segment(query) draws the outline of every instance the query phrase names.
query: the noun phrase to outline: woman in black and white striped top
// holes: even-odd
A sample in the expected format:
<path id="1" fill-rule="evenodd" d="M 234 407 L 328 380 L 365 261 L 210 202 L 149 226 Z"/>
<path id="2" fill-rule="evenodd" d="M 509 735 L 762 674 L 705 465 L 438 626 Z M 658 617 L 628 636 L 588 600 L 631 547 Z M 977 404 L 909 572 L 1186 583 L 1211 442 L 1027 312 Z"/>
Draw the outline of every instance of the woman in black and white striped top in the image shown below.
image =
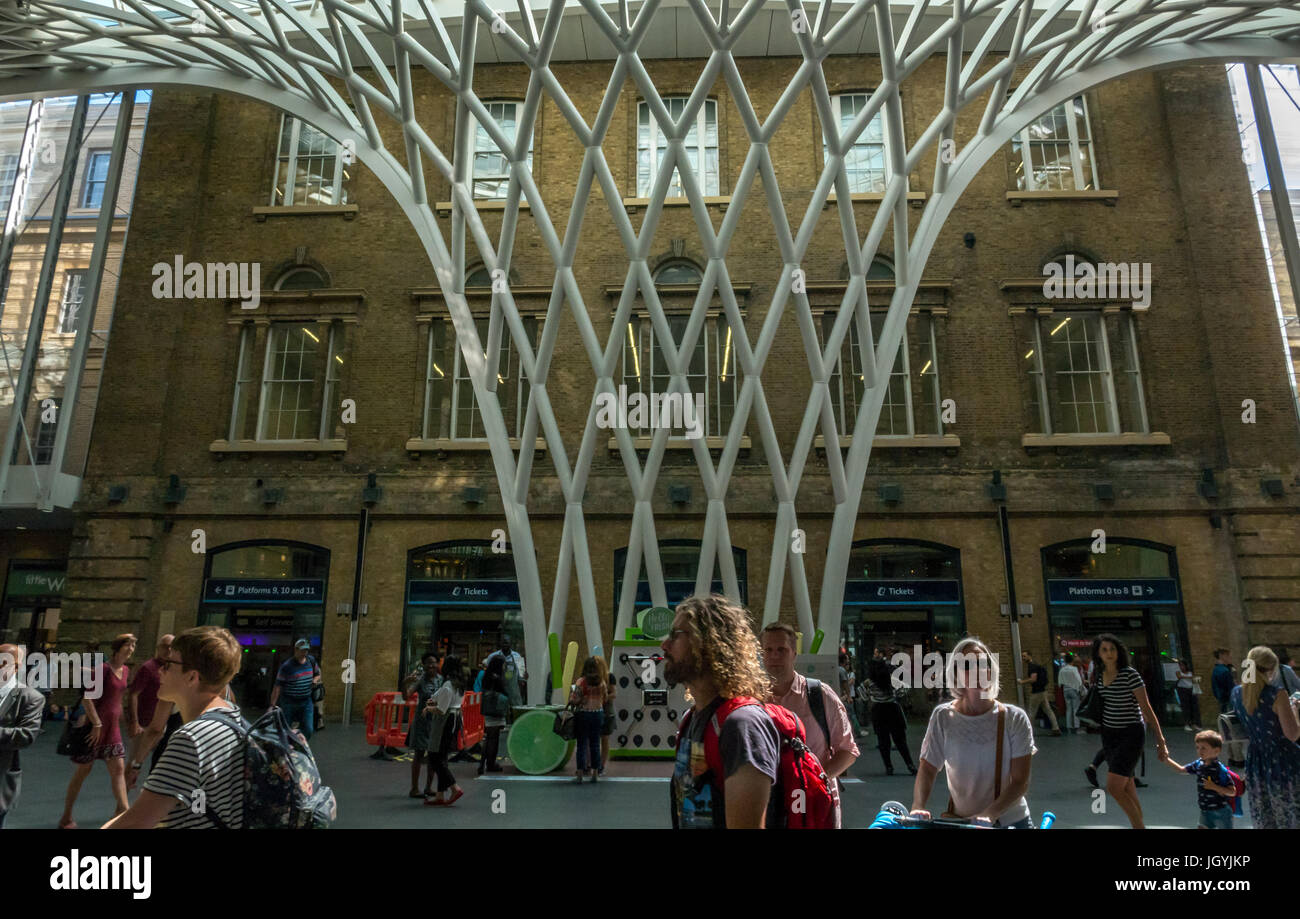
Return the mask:
<path id="1" fill-rule="evenodd" d="M 1121 806 L 1134 828 L 1144 828 L 1143 813 L 1134 782 L 1134 771 L 1143 751 L 1147 727 L 1154 731 L 1161 761 L 1167 754 L 1167 744 L 1148 698 L 1142 678 L 1131 665 L 1129 653 L 1121 640 L 1110 633 L 1095 637 L 1093 644 L 1093 659 L 1101 664 L 1096 673 L 1092 690 L 1100 693 L 1103 704 L 1102 733 L 1103 751 L 1108 767 L 1107 792 Z"/>

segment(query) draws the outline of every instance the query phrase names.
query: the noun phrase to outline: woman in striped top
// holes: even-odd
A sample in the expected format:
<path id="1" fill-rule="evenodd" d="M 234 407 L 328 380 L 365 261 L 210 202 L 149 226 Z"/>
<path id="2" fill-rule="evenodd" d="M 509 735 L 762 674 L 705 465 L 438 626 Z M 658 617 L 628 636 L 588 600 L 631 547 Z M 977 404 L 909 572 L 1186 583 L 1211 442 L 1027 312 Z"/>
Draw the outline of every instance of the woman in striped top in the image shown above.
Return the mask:
<path id="1" fill-rule="evenodd" d="M 1145 828 L 1142 810 L 1134 782 L 1134 770 L 1142 754 L 1148 724 L 1155 733 L 1159 758 L 1163 761 L 1168 753 L 1167 744 L 1148 698 L 1142 678 L 1131 665 L 1129 653 L 1121 640 L 1112 634 L 1103 634 L 1094 638 L 1092 659 L 1101 663 L 1094 678 L 1093 691 L 1100 691 L 1103 704 L 1102 735 L 1103 751 L 1108 767 L 1107 792 L 1123 809 L 1133 828 Z"/>

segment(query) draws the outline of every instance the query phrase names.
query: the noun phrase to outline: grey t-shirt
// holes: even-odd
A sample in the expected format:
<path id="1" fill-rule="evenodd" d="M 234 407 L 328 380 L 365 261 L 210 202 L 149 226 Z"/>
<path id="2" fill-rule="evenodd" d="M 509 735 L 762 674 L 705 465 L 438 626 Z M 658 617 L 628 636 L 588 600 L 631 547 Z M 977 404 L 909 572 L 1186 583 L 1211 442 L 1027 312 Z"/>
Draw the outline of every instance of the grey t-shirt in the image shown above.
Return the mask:
<path id="1" fill-rule="evenodd" d="M 718 740 L 724 775 L 711 777 L 713 781 L 703 781 L 707 768 L 704 751 L 705 732 L 722 700 L 718 698 L 702 711 L 692 715 L 688 736 L 683 738 L 673 778 L 673 798 L 677 813 L 676 825 L 685 828 L 725 828 L 725 805 L 722 794 L 724 781 L 745 764 L 753 766 L 775 783 L 778 775 L 780 738 L 773 720 L 757 704 L 738 707 L 722 722 Z M 767 825 L 772 826 L 777 815 L 773 802 L 769 802 Z"/>

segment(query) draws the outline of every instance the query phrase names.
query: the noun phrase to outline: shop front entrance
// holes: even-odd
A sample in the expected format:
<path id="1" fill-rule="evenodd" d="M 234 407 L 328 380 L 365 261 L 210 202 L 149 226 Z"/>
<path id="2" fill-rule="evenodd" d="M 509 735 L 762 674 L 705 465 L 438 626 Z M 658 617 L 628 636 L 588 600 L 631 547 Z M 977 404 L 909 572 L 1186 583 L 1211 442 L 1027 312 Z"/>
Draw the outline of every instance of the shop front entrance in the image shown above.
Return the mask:
<path id="1" fill-rule="evenodd" d="M 0 605 L 0 643 L 14 643 L 25 647 L 30 651 L 50 652 L 55 646 L 64 586 L 66 582 L 66 562 L 61 560 L 12 560 L 4 584 L 3 601 Z"/>
<path id="2" fill-rule="evenodd" d="M 311 646 L 309 652 L 318 662 L 321 658 L 325 595 L 329 564 L 329 550 L 300 543 L 259 541 L 222 546 L 209 553 L 199 620 L 200 624 L 223 626 L 232 632 L 243 649 L 243 665 L 231 685 L 242 708 L 264 709 L 269 703 L 278 669 L 293 654 L 295 641 L 305 638 Z"/>
<path id="3" fill-rule="evenodd" d="M 924 668 L 927 653 L 946 654 L 966 632 L 959 550 L 936 543 L 902 540 L 864 540 L 853 545 L 846 582 L 841 645 L 848 652 L 859 686 L 865 681 L 867 666 L 878 648 L 891 660 L 897 653 L 920 658 L 919 668 L 908 668 L 912 675 Z M 909 714 L 925 715 L 944 698 L 942 687 L 924 685 L 924 680 L 902 693 L 899 700 Z"/>
<path id="4" fill-rule="evenodd" d="M 1149 542 L 1108 537 L 1105 553 L 1093 553 L 1091 540 L 1082 539 L 1043 548 L 1044 572 L 1054 656 L 1059 657 L 1067 650 L 1087 658 L 1096 635 L 1111 633 L 1121 640 L 1131 654 L 1131 663 L 1145 682 L 1150 702 L 1162 723 L 1181 725 L 1188 723 L 1175 690 L 1179 661 L 1189 659 L 1189 649 L 1174 548 Z M 1210 674 L 1203 674 L 1202 684 L 1208 694 Z"/>

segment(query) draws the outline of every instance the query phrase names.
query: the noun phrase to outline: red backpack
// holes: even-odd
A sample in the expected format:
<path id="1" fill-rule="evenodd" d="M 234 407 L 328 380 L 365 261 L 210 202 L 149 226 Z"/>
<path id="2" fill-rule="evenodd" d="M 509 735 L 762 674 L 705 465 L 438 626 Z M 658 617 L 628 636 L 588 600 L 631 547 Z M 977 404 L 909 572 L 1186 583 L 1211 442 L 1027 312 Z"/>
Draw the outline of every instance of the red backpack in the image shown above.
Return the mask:
<path id="1" fill-rule="evenodd" d="M 1236 793 L 1232 800 L 1232 808 L 1234 816 L 1243 816 L 1243 811 L 1242 800 L 1245 794 L 1246 786 L 1243 778 L 1237 773 L 1225 766 L 1225 770 L 1231 779 Z"/>
<path id="2" fill-rule="evenodd" d="M 713 781 L 713 777 L 723 775 L 724 768 L 719 741 L 723 721 L 738 708 L 747 705 L 760 705 L 773 721 L 780 737 L 778 776 L 770 794 L 780 803 L 774 809 L 778 817 L 778 825 L 767 828 L 812 829 L 833 829 L 835 825 L 833 801 L 828 786 L 829 781 L 821 764 L 806 744 L 805 730 L 797 715 L 780 705 L 760 702 L 752 697 L 734 697 L 721 703 L 705 728 L 703 740 L 709 779 L 721 799 L 722 786 L 720 781 Z M 689 708 L 679 727 L 677 742 L 688 736 L 693 710 Z"/>

